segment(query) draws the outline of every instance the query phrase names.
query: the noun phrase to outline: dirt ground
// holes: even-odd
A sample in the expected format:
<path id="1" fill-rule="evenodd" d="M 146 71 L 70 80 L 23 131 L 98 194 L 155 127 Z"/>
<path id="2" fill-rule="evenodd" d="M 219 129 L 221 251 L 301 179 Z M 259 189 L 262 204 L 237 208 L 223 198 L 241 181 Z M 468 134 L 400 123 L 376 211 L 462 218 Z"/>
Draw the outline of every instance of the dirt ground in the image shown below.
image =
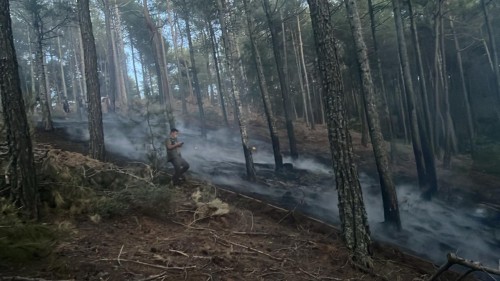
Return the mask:
<path id="1" fill-rule="evenodd" d="M 223 201 L 229 203 L 229 214 L 199 218 L 200 208 L 192 198 L 193 194 L 206 184 L 190 178 L 190 183 L 176 190 L 170 214 L 165 217 L 137 211 L 95 222 L 87 216 L 77 217 L 71 221 L 71 231 L 63 241 L 54 245 L 54 255 L 28 264 L 0 264 L 0 280 L 30 280 L 6 278 L 10 276 L 36 277 L 51 280 L 214 280 L 381 280 L 410 281 L 425 280 L 436 271 L 436 266 L 424 260 L 405 254 L 392 246 L 373 243 L 374 265 L 373 272 L 365 272 L 350 262 L 349 253 L 341 241 L 338 229 L 310 218 L 269 205 L 263 202 L 214 187 L 208 188 Z M 329 148 L 320 127 L 312 133 L 298 126 L 299 147 L 309 155 L 324 155 Z M 87 144 L 68 141 L 60 130 L 52 133 L 38 132 L 36 142 L 49 144 L 64 150 L 85 153 Z M 357 159 L 370 165 L 369 149 L 356 145 Z M 448 272 L 439 280 L 455 280 L 458 275 Z M 126 160 L 112 155 L 109 161 L 124 164 Z M 255 134 L 265 134 L 261 126 L 251 126 L 256 130 Z"/>

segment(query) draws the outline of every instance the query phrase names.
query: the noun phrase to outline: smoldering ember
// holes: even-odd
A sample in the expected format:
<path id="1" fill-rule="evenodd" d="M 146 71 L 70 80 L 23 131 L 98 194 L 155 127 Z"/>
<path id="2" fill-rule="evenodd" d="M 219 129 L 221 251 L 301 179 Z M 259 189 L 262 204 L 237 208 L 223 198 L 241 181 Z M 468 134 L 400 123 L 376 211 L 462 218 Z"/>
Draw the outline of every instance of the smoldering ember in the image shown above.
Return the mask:
<path id="1" fill-rule="evenodd" d="M 500 280 L 500 46 L 500 4 L 490 0 L 370 0 L 366 1 L 290 0 L 67 0 L 0 0 L 0 246 L 0 280 L 384 280 L 419 281 Z"/>

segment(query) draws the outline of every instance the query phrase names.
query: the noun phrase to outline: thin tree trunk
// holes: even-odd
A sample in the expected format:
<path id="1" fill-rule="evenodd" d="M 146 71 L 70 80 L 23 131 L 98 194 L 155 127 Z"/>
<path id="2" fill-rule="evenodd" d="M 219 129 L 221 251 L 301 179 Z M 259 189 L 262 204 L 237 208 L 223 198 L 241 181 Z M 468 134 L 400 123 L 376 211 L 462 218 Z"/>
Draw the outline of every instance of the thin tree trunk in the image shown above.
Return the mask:
<path id="1" fill-rule="evenodd" d="M 433 129 L 431 121 L 431 112 L 428 97 L 426 81 L 426 77 L 423 66 L 420 44 L 420 42 L 414 17 L 412 6 L 412 0 L 408 0 L 408 4 L 410 16 L 410 20 L 412 39 L 414 51 L 416 55 L 416 61 L 419 78 L 420 89 L 422 108 L 422 117 L 425 122 L 426 133 L 429 137 L 430 144 L 432 151 L 435 151 L 435 146 L 433 133 Z"/>
<path id="2" fill-rule="evenodd" d="M 97 70 L 97 56 L 94 38 L 92 31 L 92 25 L 89 7 L 89 0 L 77 0 L 81 34 L 84 50 L 83 54 L 84 60 L 87 87 L 88 91 L 89 111 L 88 119 L 89 121 L 89 133 L 90 137 L 89 146 L 89 154 L 92 158 L 103 161 L 105 160 L 105 148 L 102 118 L 101 103 L 101 99 L 98 75 Z"/>
<path id="3" fill-rule="evenodd" d="M 226 108 L 224 98 L 224 89 L 222 81 L 221 81 L 219 65 L 219 61 L 217 51 L 217 44 L 214 32 L 213 27 L 210 21 L 208 22 L 208 26 L 210 33 L 212 50 L 214 61 L 217 78 L 218 87 L 217 88 L 220 97 L 220 101 L 223 118 L 225 123 L 226 127 L 229 127 L 229 125 Z"/>
<path id="4" fill-rule="evenodd" d="M 444 24 L 442 11 L 439 15 L 440 27 L 441 27 L 440 38 L 441 42 L 440 46 L 442 61 L 441 59 L 442 66 L 441 68 L 442 72 L 442 76 L 444 96 L 445 134 L 445 138 L 443 164 L 443 168 L 447 169 L 451 168 L 451 163 L 452 137 L 451 135 L 453 126 L 450 114 L 449 97 L 449 89 L 447 68 L 446 61 L 445 43 L 444 36 Z M 438 5 L 444 6 L 446 0 L 440 0 Z"/>
<path id="5" fill-rule="evenodd" d="M 339 201 L 339 211 L 342 228 L 342 236 L 349 250 L 353 253 L 353 257 L 356 262 L 367 267 L 373 267 L 369 249 L 371 242 L 370 233 L 363 201 L 361 186 L 359 181 L 357 168 L 353 158 L 352 141 L 347 126 L 346 114 L 344 106 L 344 92 L 335 39 L 333 35 L 333 25 L 331 21 L 332 14 L 328 0 L 308 0 L 314 35 L 319 60 L 320 72 L 323 82 L 325 109 L 327 116 L 328 133 L 331 151 L 333 158 L 333 168 L 335 175 Z"/>
<path id="6" fill-rule="evenodd" d="M 77 26 L 79 36 L 77 37 L 77 41 L 79 45 L 80 53 L 79 51 L 80 64 L 81 82 L 81 83 L 83 90 L 82 94 L 81 94 L 86 103 L 88 103 L 88 98 L 87 91 L 88 93 L 87 86 L 87 82 L 86 84 L 87 79 L 85 70 L 84 53 L 83 38 L 82 40 L 81 34 L 80 25 Z"/>
<path id="7" fill-rule="evenodd" d="M 190 17 L 189 12 L 186 12 L 185 19 L 185 25 L 187 34 L 190 58 L 193 74 L 194 85 L 198 106 L 200 122 L 201 130 L 201 134 L 203 138 L 207 138 L 204 109 L 203 106 L 203 101 L 201 93 L 200 84 L 198 77 L 198 73 L 195 60 L 194 48 L 193 46 L 190 27 L 189 18 Z M 184 6 L 187 10 L 187 5 L 185 0 L 184 1 Z"/>
<path id="8" fill-rule="evenodd" d="M 460 45 L 458 40 L 454 26 L 454 21 L 450 18 L 449 20 L 453 35 L 456 52 L 458 65 L 460 76 L 462 91 L 466 111 L 467 125 L 471 150 L 472 153 L 474 150 L 474 143 L 475 135 L 473 121 L 470 101 L 465 79 L 461 51 Z"/>
<path id="9" fill-rule="evenodd" d="M 303 82 L 302 75 L 301 63 L 298 57 L 298 52 L 293 32 L 292 33 L 292 40 L 295 57 L 297 70 L 297 74 L 299 82 L 300 90 L 302 98 L 303 104 L 303 114 L 304 122 L 308 125 L 310 124 L 309 119 L 309 112 L 306 95 Z"/>
<path id="10" fill-rule="evenodd" d="M 344 0 L 347 9 L 348 17 L 357 52 L 357 59 L 360 67 L 364 98 L 365 108 L 368 126 L 379 177 L 384 208 L 384 214 L 385 222 L 401 231 L 401 222 L 399 214 L 399 210 L 395 186 L 392 180 L 392 174 L 389 167 L 389 160 L 381 130 L 377 107 L 377 103 L 375 89 L 372 78 L 367 51 L 362 32 L 362 27 L 358 12 L 358 9 L 355 0 Z"/>
<path id="11" fill-rule="evenodd" d="M 24 100 L 22 95 L 18 64 L 14 44 L 10 14 L 9 0 L 0 0 L 0 43 L 0 48 L 2 51 L 0 57 L 0 93 L 3 111 L 2 112 L 6 127 L 6 131 L 10 160 L 10 165 L 8 169 L 10 184 L 10 196 L 13 202 L 18 202 L 26 214 L 28 218 L 38 219 L 39 215 L 39 195 L 36 174 L 36 169 L 34 161 L 30 131 Z"/>
<path id="12" fill-rule="evenodd" d="M 292 119 L 292 106 L 290 97 L 289 84 L 287 83 L 286 74 L 287 69 L 285 69 L 283 60 L 286 60 L 286 58 L 282 56 L 281 51 L 279 47 L 279 39 L 278 34 L 277 25 L 274 19 L 274 16 L 270 14 L 272 12 L 270 5 L 269 0 L 263 0 L 264 8 L 266 15 L 267 21 L 271 32 L 271 36 L 273 47 L 274 56 L 277 68 L 278 74 L 284 107 L 284 111 L 285 119 L 289 142 L 291 156 L 294 160 L 298 158 L 297 142 L 296 141 Z"/>
<path id="13" fill-rule="evenodd" d="M 481 0 L 481 3 L 486 27 L 488 34 L 490 49 L 493 56 L 493 62 L 494 68 L 493 66 L 494 72 L 496 85 L 496 89 L 498 97 L 498 102 L 500 106 L 500 69 L 497 49 L 496 48 L 496 44 L 494 35 L 494 31 L 490 20 L 488 10 L 486 6 L 486 2 L 485 0 Z"/>
<path id="14" fill-rule="evenodd" d="M 399 54 L 403 71 L 407 99 L 408 115 L 410 123 L 410 127 L 411 133 L 413 150 L 416 162 L 419 184 L 422 188 L 426 188 L 429 183 L 425 171 L 424 163 L 422 163 L 422 149 L 420 144 L 418 126 L 418 119 L 414 104 L 415 106 L 414 97 L 415 97 L 414 92 L 413 84 L 408 57 L 406 44 L 404 35 L 403 24 L 399 0 L 392 0 L 392 3 L 394 11 L 394 16 L 397 34 Z M 430 189 L 437 190 L 437 186 L 431 186 Z"/>
<path id="15" fill-rule="evenodd" d="M 188 112 L 186 98 L 186 89 L 184 86 L 184 81 L 182 77 L 182 72 L 181 68 L 180 57 L 178 49 L 177 35 L 177 31 L 174 26 L 174 22 L 170 19 L 173 17 L 173 10 L 171 15 L 168 14 L 171 10 L 170 6 L 170 2 L 171 1 L 167 0 L 167 18 L 170 28 L 173 44 L 175 54 L 177 69 L 177 76 L 182 107 L 182 114 L 187 116 Z"/>
<path id="16" fill-rule="evenodd" d="M 68 94 L 67 90 L 65 74 L 64 67 L 62 61 L 63 58 L 62 53 L 61 47 L 60 38 L 61 37 L 57 36 L 57 41 L 59 57 L 60 73 L 61 77 L 61 81 L 63 89 L 63 95 L 64 99 L 66 99 L 68 98 Z"/>
<path id="17" fill-rule="evenodd" d="M 114 16 L 115 20 L 113 22 L 113 29 L 116 36 L 116 58 L 117 58 L 115 62 L 117 66 L 120 90 L 120 98 L 121 112 L 125 114 L 128 110 L 128 89 L 125 78 L 128 77 L 127 72 L 127 67 L 126 60 L 124 52 L 124 41 L 122 36 L 121 19 L 116 0 L 114 0 Z"/>
<path id="18" fill-rule="evenodd" d="M 260 55 L 255 40 L 254 31 L 255 25 L 250 14 L 250 10 L 248 6 L 248 0 L 243 0 L 247 22 L 250 42 L 251 44 L 253 57 L 257 71 L 259 85 L 263 102 L 264 107 L 264 111 L 268 124 L 274 154 L 275 164 L 275 169 L 280 171 L 283 167 L 283 161 L 280 149 L 280 144 L 276 122 L 271 107 L 271 100 L 268 91 Z"/>
<path id="19" fill-rule="evenodd" d="M 150 16 L 149 11 L 147 5 L 147 0 L 143 0 L 143 12 L 146 19 L 146 24 L 152 35 L 152 39 L 153 49 L 155 56 L 155 64 L 157 71 L 159 92 L 160 102 L 165 105 L 165 108 L 170 128 L 175 128 L 175 120 L 173 112 L 172 104 L 172 100 L 170 96 L 169 87 L 167 68 L 164 62 L 162 49 L 161 44 L 161 40 L 164 40 L 162 34 L 158 30 L 157 26 L 153 22 Z"/>
<path id="20" fill-rule="evenodd" d="M 33 28 L 35 29 L 36 43 L 36 53 L 35 58 L 36 62 L 38 83 L 39 91 L 39 96 L 40 104 L 42 111 L 42 125 L 45 131 L 53 131 L 53 126 L 51 114 L 51 102 L 48 91 L 45 68 L 44 65 L 43 40 L 43 23 L 37 10 L 33 15 Z"/>
<path id="21" fill-rule="evenodd" d="M 228 22 L 226 20 L 231 16 L 227 9 L 227 3 L 223 0 L 218 0 L 216 1 L 218 11 L 219 19 L 221 26 L 226 53 L 226 63 L 228 67 L 229 77 L 231 81 L 232 93 L 234 99 L 237 118 L 239 125 L 246 165 L 247 177 L 249 181 L 256 181 L 256 174 L 253 162 L 252 152 L 249 146 L 247 128 L 247 122 L 246 118 L 242 113 L 242 107 L 240 97 L 240 91 L 243 89 L 241 81 L 238 81 L 238 85 L 236 85 L 237 81 L 235 76 L 238 72 L 240 60 L 236 55 L 233 36 L 227 27 Z M 238 79 L 241 80 L 242 76 Z"/>
<path id="22" fill-rule="evenodd" d="M 309 107 L 309 112 L 311 113 L 310 117 L 311 125 L 311 129 L 314 130 L 315 128 L 315 120 L 312 106 L 311 93 L 309 84 L 308 73 L 307 68 L 305 62 L 305 58 L 303 50 L 303 45 L 301 28 L 300 23 L 300 17 L 301 16 L 297 15 L 297 24 L 299 41 L 299 45 L 300 55 L 302 64 L 302 71 L 304 75 L 305 84 L 307 96 L 307 99 Z"/>
<path id="23" fill-rule="evenodd" d="M 136 87 L 137 93 L 137 94 L 139 97 L 139 99 L 141 95 L 140 90 L 138 79 L 136 66 L 135 61 L 136 60 L 135 55 L 135 49 L 133 45 L 133 39 L 129 29 L 128 36 L 129 34 L 130 45 L 132 57 L 131 57 L 134 75 L 134 79 Z"/>
<path id="24" fill-rule="evenodd" d="M 108 97 L 110 97 L 112 112 L 116 110 L 116 104 L 118 88 L 117 84 L 118 80 L 116 70 L 116 66 L 115 62 L 116 60 L 114 48 L 113 41 L 112 42 L 113 34 L 111 28 L 111 10 L 109 2 L 111 0 L 103 0 L 104 8 L 105 27 L 107 40 L 107 48 L 106 53 L 107 63 L 108 67 L 107 67 L 109 79 L 109 91 L 107 94 Z"/>

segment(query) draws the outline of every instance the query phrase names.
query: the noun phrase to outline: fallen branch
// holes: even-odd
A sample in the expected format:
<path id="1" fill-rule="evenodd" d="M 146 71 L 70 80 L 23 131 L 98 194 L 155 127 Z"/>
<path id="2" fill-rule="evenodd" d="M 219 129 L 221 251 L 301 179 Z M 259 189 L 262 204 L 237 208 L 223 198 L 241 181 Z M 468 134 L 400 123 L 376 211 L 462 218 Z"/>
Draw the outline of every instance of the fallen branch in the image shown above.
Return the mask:
<path id="1" fill-rule="evenodd" d="M 34 278 L 17 276 L 1 277 L 0 275 L 0 281 L 75 281 L 75 279 L 61 280 L 52 280 L 40 278 Z"/>
<path id="2" fill-rule="evenodd" d="M 453 265 L 456 264 L 464 266 L 469 268 L 470 270 L 458 278 L 457 281 L 462 279 L 469 274 L 475 271 L 481 271 L 500 276 L 500 270 L 483 266 L 481 263 L 459 257 L 453 253 L 447 253 L 447 262 L 442 266 L 438 270 L 434 275 L 430 277 L 429 281 L 433 281 L 437 279 L 437 277 L 447 270 Z"/>
<path id="3" fill-rule="evenodd" d="M 172 267 L 164 266 L 137 261 L 125 259 L 121 259 L 122 262 L 128 262 L 142 265 L 147 266 L 154 268 L 165 270 L 183 270 L 192 269 L 196 268 L 196 266 L 176 267 Z M 100 261 L 117 261 L 114 259 L 100 259 Z M 4 281 L 2 280 L 0 280 L 0 281 Z"/>
<path id="4" fill-rule="evenodd" d="M 272 259 L 280 261 L 283 261 L 283 259 L 278 257 L 273 256 L 257 249 L 244 245 L 234 242 L 230 241 L 220 237 L 215 234 L 213 234 L 215 238 L 230 244 L 244 248 L 248 250 L 253 251 L 260 254 L 264 255 Z"/>
<path id="5" fill-rule="evenodd" d="M 333 277 L 321 276 L 317 276 L 313 274 L 306 271 L 299 267 L 298 269 L 305 274 L 317 280 L 344 280 L 342 279 L 341 279 Z"/>

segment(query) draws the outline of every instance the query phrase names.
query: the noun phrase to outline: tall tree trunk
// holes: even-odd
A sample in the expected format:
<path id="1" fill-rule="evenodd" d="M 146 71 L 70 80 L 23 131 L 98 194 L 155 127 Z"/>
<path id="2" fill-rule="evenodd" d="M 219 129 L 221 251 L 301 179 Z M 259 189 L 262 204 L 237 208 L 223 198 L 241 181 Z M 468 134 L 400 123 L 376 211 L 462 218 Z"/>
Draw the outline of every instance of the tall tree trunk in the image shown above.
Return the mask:
<path id="1" fill-rule="evenodd" d="M 385 222 L 399 230 L 401 229 L 401 222 L 399 214 L 399 210 L 395 186 L 392 179 L 392 174 L 389 167 L 389 161 L 380 126 L 380 122 L 378 114 L 376 95 L 371 73 L 367 51 L 362 32 L 362 27 L 358 12 L 358 9 L 355 0 L 344 0 L 347 9 L 348 17 L 354 39 L 355 46 L 357 51 L 357 58 L 361 73 L 361 78 L 362 82 L 366 115 L 368 123 L 369 131 L 378 172 L 384 209 L 384 214 Z"/>
<path id="2" fill-rule="evenodd" d="M 11 24 L 9 0 L 0 0 L 0 50 L 2 50 L 0 54 L 0 93 L 3 111 L 3 117 L 5 121 L 10 160 L 10 165 L 8 168 L 10 187 L 10 197 L 15 202 L 19 202 L 23 210 L 29 218 L 38 219 L 39 215 L 39 195 L 36 176 L 36 169 L 34 161 L 30 131 L 24 100 L 22 95 L 18 64 L 15 50 Z"/>
<path id="3" fill-rule="evenodd" d="M 285 119 L 289 142 L 291 156 L 294 160 L 298 158 L 297 144 L 294 131 L 294 127 L 292 119 L 292 106 L 290 98 L 289 84 L 287 83 L 286 74 L 287 69 L 285 69 L 283 60 L 286 60 L 286 58 L 282 56 L 280 48 L 279 37 L 278 33 L 276 20 L 274 19 L 274 15 L 271 15 L 271 9 L 270 5 L 269 0 L 263 0 L 264 9 L 266 14 L 267 21 L 271 32 L 271 36 L 273 47 L 273 51 L 274 55 L 279 78 L 282 96 L 284 107 L 284 111 Z"/>
<path id="4" fill-rule="evenodd" d="M 419 78 L 418 80 L 420 85 L 421 103 L 422 112 L 421 117 L 425 121 L 425 125 L 426 133 L 429 137 L 429 140 L 432 151 L 435 151 L 435 147 L 433 129 L 431 121 L 431 112 L 428 97 L 426 81 L 426 77 L 423 66 L 420 44 L 416 25 L 413 10 L 412 0 L 408 0 L 408 5 L 410 16 L 410 21 L 412 38 L 413 46 L 416 57 L 416 61 Z"/>
<path id="5" fill-rule="evenodd" d="M 493 56 L 493 67 L 495 78 L 497 95 L 498 97 L 498 102 L 500 105 L 500 69 L 497 49 L 496 48 L 496 42 L 495 40 L 493 28 L 490 21 L 489 16 L 488 10 L 486 6 L 486 2 L 485 0 L 481 0 L 482 9 L 485 21 L 486 28 L 488 33 L 489 43 L 490 49 Z"/>
<path id="6" fill-rule="evenodd" d="M 243 0 L 247 22 L 250 42 L 251 44 L 253 57 L 257 71 L 258 80 L 264 107 L 264 113 L 265 113 L 269 129 L 274 154 L 275 164 L 275 169 L 280 171 L 283 167 L 283 161 L 280 149 L 280 144 L 276 122 L 271 107 L 271 100 L 268 91 L 260 55 L 257 45 L 256 45 L 254 32 L 255 26 L 250 10 L 248 6 L 248 0 Z"/>
<path id="7" fill-rule="evenodd" d="M 459 70 L 462 90 L 466 112 L 467 124 L 467 130 L 469 135 L 470 147 L 472 153 L 474 150 L 474 143 L 475 135 L 473 121 L 470 101 L 465 79 L 461 51 L 460 45 L 457 36 L 454 26 L 454 21 L 450 18 L 449 20 L 453 35 L 456 52 L 457 58 L 457 62 Z"/>
<path id="8" fill-rule="evenodd" d="M 109 81 L 109 91 L 107 95 L 110 99 L 112 110 L 115 111 L 118 93 L 118 79 L 116 69 L 116 60 L 115 51 L 112 38 L 113 38 L 113 34 L 111 28 L 111 8 L 109 2 L 111 0 L 103 0 L 104 8 L 105 27 L 107 40 L 107 51 L 106 49 L 107 57 L 106 55 L 107 60 Z"/>
<path id="9" fill-rule="evenodd" d="M 193 75 L 193 79 L 197 102 L 198 106 L 201 130 L 201 134 L 203 138 L 207 138 L 204 109 L 203 106 L 203 101 L 201 93 L 200 84 L 198 77 L 198 73 L 196 64 L 195 59 L 194 48 L 193 46 L 191 32 L 189 18 L 190 17 L 189 12 L 186 12 L 185 19 L 185 25 L 187 34 L 190 58 Z M 184 0 L 184 4 L 186 9 L 187 9 L 186 1 Z"/>
<path id="10" fill-rule="evenodd" d="M 60 38 L 61 37 L 57 36 L 57 40 L 59 59 L 60 71 L 62 87 L 63 89 L 63 95 L 64 99 L 66 99 L 68 98 L 68 94 L 67 90 L 65 74 L 63 63 L 63 59 L 61 47 Z"/>
<path id="11" fill-rule="evenodd" d="M 182 115 L 187 115 L 188 112 L 186 98 L 186 87 L 184 87 L 184 83 L 182 77 L 182 72 L 178 47 L 177 36 L 177 31 L 174 26 L 174 23 L 171 18 L 173 17 L 173 10 L 172 15 L 168 14 L 171 10 L 170 6 L 170 2 L 171 1 L 167 0 L 167 20 L 170 27 L 170 31 L 171 33 L 174 50 L 176 60 L 177 70 L 177 75 L 180 97 L 181 97 L 182 111 Z"/>
<path id="12" fill-rule="evenodd" d="M 47 86 L 46 74 L 44 64 L 43 39 L 43 22 L 41 18 L 38 10 L 35 10 L 33 14 L 33 27 L 35 31 L 35 42 L 36 46 L 35 63 L 37 69 L 38 91 L 38 98 L 40 102 L 40 106 L 42 110 L 42 125 L 45 131 L 53 131 L 53 126 L 51 114 L 51 101 Z"/>
<path id="13" fill-rule="evenodd" d="M 172 104 L 172 100 L 170 96 L 169 87 L 167 68 L 164 62 L 162 49 L 161 44 L 161 40 L 164 40 L 162 34 L 158 31 L 158 27 L 154 23 L 151 18 L 147 5 L 147 0 L 143 0 L 143 11 L 146 21 L 147 27 L 152 35 L 152 39 L 153 48 L 155 59 L 155 65 L 157 72 L 159 92 L 160 101 L 165 107 L 166 113 L 170 128 L 175 128 L 175 120 L 173 112 Z"/>
<path id="14" fill-rule="evenodd" d="M 331 21 L 332 12 L 328 0 L 308 0 L 317 52 L 321 78 L 323 82 L 323 94 L 325 110 L 327 115 L 328 134 L 332 156 L 333 168 L 335 174 L 339 203 L 339 212 L 342 228 L 342 236 L 349 250 L 353 251 L 353 256 L 356 262 L 368 267 L 373 267 L 369 249 L 371 242 L 370 233 L 363 201 L 361 186 L 359 181 L 357 168 L 353 158 L 352 140 L 347 127 L 346 113 L 344 106 L 344 92 L 335 39 L 333 35 L 333 25 Z"/>
<path id="15" fill-rule="evenodd" d="M 247 176 L 249 181 L 256 181 L 256 174 L 253 162 L 252 152 L 249 146 L 247 130 L 247 119 L 242 113 L 242 108 L 240 96 L 240 93 L 243 89 L 243 84 L 241 81 L 237 81 L 235 76 L 238 72 L 240 62 L 241 63 L 240 59 L 236 54 L 235 42 L 232 34 L 228 29 L 228 20 L 230 19 L 231 15 L 228 10 L 227 3 L 223 0 L 218 0 L 216 1 L 218 11 L 219 19 L 221 26 L 226 53 L 226 63 L 228 67 L 230 81 L 232 89 L 231 89 L 235 104 L 235 110 L 240 129 L 243 149 L 246 164 Z M 238 80 L 243 79 L 240 76 Z"/>
<path id="16" fill-rule="evenodd" d="M 447 169 L 451 168 L 452 138 L 452 126 L 453 126 L 450 114 L 449 95 L 449 87 L 446 60 L 444 28 L 444 24 L 443 17 L 442 8 L 446 0 L 439 0 L 438 6 L 439 4 L 441 7 L 438 20 L 440 21 L 440 26 L 441 30 L 440 35 L 440 48 L 442 60 L 441 61 L 442 66 L 441 69 L 441 75 L 443 83 L 444 102 L 445 128 L 444 148 L 443 167 Z"/>
<path id="17" fill-rule="evenodd" d="M 103 161 L 105 160 L 105 148 L 102 118 L 101 103 L 101 99 L 98 75 L 97 70 L 97 56 L 89 7 L 89 0 L 78 0 L 78 10 L 82 42 L 84 46 L 84 50 L 83 55 L 85 63 L 85 67 L 86 81 L 88 93 L 89 114 L 88 117 L 89 123 L 88 123 L 90 139 L 89 144 L 89 154 L 92 158 Z"/>
<path id="18" fill-rule="evenodd" d="M 141 94 L 138 79 L 136 66 L 135 59 L 136 61 L 135 54 L 135 50 L 132 36 L 129 29 L 128 33 L 130 42 L 131 54 L 132 55 L 131 57 L 134 75 L 134 80 L 137 92 L 138 97 L 141 98 Z"/>
<path id="19" fill-rule="evenodd" d="M 122 35 L 121 19 L 116 0 L 114 0 L 113 19 L 114 17 L 113 26 L 114 35 L 116 48 L 115 47 L 116 56 L 116 60 L 115 60 L 117 72 L 118 79 L 120 103 L 120 107 L 121 113 L 125 114 L 128 110 L 128 89 L 125 78 L 128 77 L 127 72 L 127 65 L 125 56 L 124 51 L 124 41 Z"/>
<path id="20" fill-rule="evenodd" d="M 392 3 L 394 11 L 394 16 L 397 34 L 398 46 L 399 54 L 404 78 L 408 115 L 409 119 L 413 150 L 416 163 L 420 188 L 431 188 L 437 190 L 437 186 L 427 187 L 428 181 L 425 171 L 425 167 L 422 161 L 422 149 L 420 143 L 418 125 L 418 117 L 415 108 L 413 83 L 412 79 L 407 51 L 406 43 L 404 35 L 403 24 L 399 0 L 392 0 Z"/>
<path id="21" fill-rule="evenodd" d="M 219 94 L 222 113 L 223 117 L 226 127 L 229 127 L 229 125 L 226 108 L 224 98 L 224 89 L 222 81 L 221 81 L 219 65 L 219 61 L 217 51 L 217 43 L 212 24 L 209 20 L 208 25 L 208 26 L 210 33 L 212 50 L 214 61 L 217 78 L 217 90 Z"/>
<path id="22" fill-rule="evenodd" d="M 303 50 L 302 31 L 301 33 L 300 17 L 301 16 L 297 15 L 297 23 L 299 42 L 299 47 L 300 55 L 301 59 L 302 71 L 304 75 L 305 84 L 307 96 L 307 100 L 308 102 L 311 121 L 311 129 L 314 130 L 315 128 L 315 120 L 312 105 L 311 93 L 310 89 L 309 82 L 307 67 L 305 63 L 305 58 Z"/>
<path id="23" fill-rule="evenodd" d="M 309 115 L 309 111 L 306 94 L 302 77 L 302 73 L 301 64 L 299 57 L 297 44 L 296 44 L 293 32 L 291 33 L 292 37 L 292 41 L 293 47 L 296 63 L 298 80 L 299 80 L 300 92 L 302 97 L 303 107 L 303 115 L 304 121 L 309 127 L 310 121 Z"/>

